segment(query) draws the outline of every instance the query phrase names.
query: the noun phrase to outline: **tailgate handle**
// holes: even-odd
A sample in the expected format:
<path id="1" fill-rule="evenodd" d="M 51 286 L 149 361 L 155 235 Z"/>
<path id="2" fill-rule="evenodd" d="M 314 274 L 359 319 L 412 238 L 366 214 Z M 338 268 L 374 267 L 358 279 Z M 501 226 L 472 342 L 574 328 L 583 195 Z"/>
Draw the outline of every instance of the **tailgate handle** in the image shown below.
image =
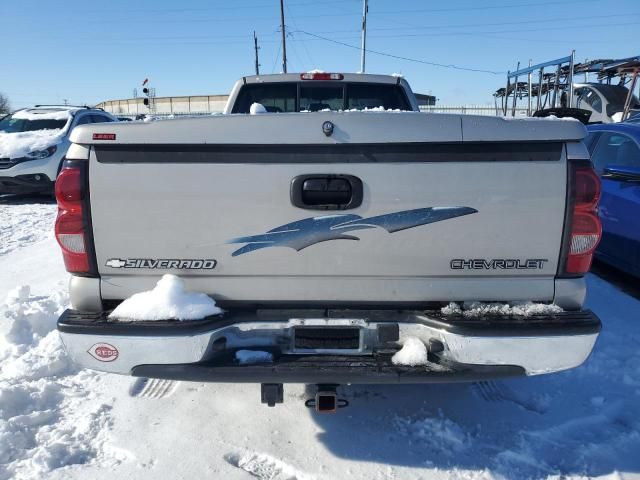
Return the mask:
<path id="1" fill-rule="evenodd" d="M 299 208 L 321 210 L 342 210 L 356 208 L 362 204 L 363 190 L 362 180 L 354 176 L 338 174 L 307 174 L 295 177 L 292 181 L 290 194 L 292 204 Z"/>

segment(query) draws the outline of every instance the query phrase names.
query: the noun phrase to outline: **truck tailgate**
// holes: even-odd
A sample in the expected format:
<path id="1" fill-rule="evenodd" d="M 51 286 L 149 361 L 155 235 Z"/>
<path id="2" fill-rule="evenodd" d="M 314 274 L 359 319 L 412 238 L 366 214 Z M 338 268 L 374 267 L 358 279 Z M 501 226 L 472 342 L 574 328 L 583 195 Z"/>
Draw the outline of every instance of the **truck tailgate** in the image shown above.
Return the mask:
<path id="1" fill-rule="evenodd" d="M 447 301 L 472 298 L 480 300 L 552 300 L 564 225 L 567 177 L 565 141 L 579 141 L 585 133 L 580 123 L 536 120 L 506 121 L 501 119 L 412 113 L 326 113 L 316 114 L 237 115 L 133 125 L 104 125 L 77 129 L 72 141 L 91 147 L 89 176 L 92 224 L 103 299 L 122 299 L 153 286 L 162 273 L 176 273 L 185 279 L 191 289 L 207 292 L 218 300 L 245 302 L 307 302 L 325 304 L 358 302 L 372 304 Z M 344 211 L 301 208 L 292 203 L 292 179 L 301 176 L 332 178 L 338 174 L 362 181 L 361 205 Z M 115 133 L 116 141 L 90 141 L 94 132 Z M 323 133 L 322 123 L 332 121 L 333 134 Z"/>

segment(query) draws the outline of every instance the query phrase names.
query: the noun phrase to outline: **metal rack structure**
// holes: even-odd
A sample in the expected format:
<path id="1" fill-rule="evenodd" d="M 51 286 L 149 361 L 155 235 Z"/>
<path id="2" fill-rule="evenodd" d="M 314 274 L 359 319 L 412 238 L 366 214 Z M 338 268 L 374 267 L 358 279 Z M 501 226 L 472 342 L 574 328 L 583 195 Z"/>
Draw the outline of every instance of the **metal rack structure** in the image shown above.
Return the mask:
<path id="1" fill-rule="evenodd" d="M 576 75 L 583 74 L 587 83 L 590 74 L 595 74 L 598 82 L 605 84 L 612 84 L 615 79 L 618 85 L 625 86 L 629 92 L 626 99 L 622 119 L 628 118 L 632 104 L 634 91 L 638 83 L 638 78 L 640 74 L 640 56 L 617 59 L 599 59 L 575 64 L 575 50 L 571 55 L 535 65 L 520 69 L 518 64 L 517 70 L 513 72 L 508 72 L 506 86 L 497 90 L 494 94 L 494 103 L 496 114 L 515 116 L 517 100 L 527 99 L 527 115 L 531 116 L 546 109 L 565 108 L 574 108 L 574 88 Z M 537 72 L 537 82 L 533 82 L 533 77 Z M 536 99 L 535 110 L 533 104 L 534 97 Z M 526 77 L 527 81 L 521 81 L 522 77 Z"/>

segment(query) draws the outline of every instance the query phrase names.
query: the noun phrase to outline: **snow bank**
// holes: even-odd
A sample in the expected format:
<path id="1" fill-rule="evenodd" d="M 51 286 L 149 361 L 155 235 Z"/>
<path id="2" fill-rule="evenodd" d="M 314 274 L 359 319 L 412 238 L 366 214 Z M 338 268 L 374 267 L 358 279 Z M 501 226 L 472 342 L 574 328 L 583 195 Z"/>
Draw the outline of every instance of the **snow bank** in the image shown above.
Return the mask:
<path id="1" fill-rule="evenodd" d="M 48 238 L 53 238 L 54 234 L 54 225 L 57 212 L 57 204 L 30 204 L 19 205 L 12 204 L 6 205 L 0 204 L 0 256 L 8 253 L 14 250 L 22 249 L 32 244 Z"/>
<path id="2" fill-rule="evenodd" d="M 10 133 L 0 132 L 0 157 L 17 158 L 23 157 L 31 152 L 45 149 L 60 142 L 64 134 L 62 129 L 49 129 L 26 132 L 22 132 Z"/>
<path id="3" fill-rule="evenodd" d="M 250 107 L 250 114 L 252 115 L 259 114 L 268 113 L 266 109 L 262 104 L 258 103 L 253 103 Z"/>
<path id="4" fill-rule="evenodd" d="M 529 302 L 495 303 L 471 302 L 465 302 L 461 307 L 458 303 L 452 302 L 441 309 L 441 313 L 445 315 L 462 315 L 466 317 L 478 317 L 487 315 L 521 316 L 546 315 L 564 312 L 562 308 L 554 304 L 548 304 Z"/>
<path id="5" fill-rule="evenodd" d="M 55 469 L 69 465 L 89 463 L 102 453 L 110 422 L 108 405 L 96 401 L 92 392 L 98 375 L 90 372 L 77 372 L 67 356 L 55 327 L 57 318 L 68 305 L 67 286 L 57 288 L 48 296 L 33 296 L 28 284 L 10 290 L 4 303 L 0 305 L 0 360 L 2 367 L 0 374 L 0 478 L 38 478 Z"/>
<path id="6" fill-rule="evenodd" d="M 35 120 L 68 120 L 71 116 L 71 112 L 67 110 L 49 110 L 30 109 L 18 111 L 11 116 L 16 119 Z"/>
<path id="7" fill-rule="evenodd" d="M 264 351 L 246 350 L 238 350 L 235 354 L 236 360 L 241 364 L 269 363 L 273 361 L 273 355 L 269 352 Z"/>
<path id="8" fill-rule="evenodd" d="M 223 311 L 217 307 L 215 301 L 203 293 L 185 291 L 184 281 L 175 275 L 166 274 L 158 282 L 156 287 L 152 290 L 135 294 L 123 302 L 110 314 L 109 318 L 135 321 L 176 319 L 181 320 L 199 320 L 211 315 L 218 315 Z"/>
<path id="9" fill-rule="evenodd" d="M 413 337 L 409 337 L 404 340 L 402 349 L 395 353 L 392 358 L 392 363 L 396 365 L 415 366 L 428 364 L 427 350 L 425 345 L 420 339 Z"/>

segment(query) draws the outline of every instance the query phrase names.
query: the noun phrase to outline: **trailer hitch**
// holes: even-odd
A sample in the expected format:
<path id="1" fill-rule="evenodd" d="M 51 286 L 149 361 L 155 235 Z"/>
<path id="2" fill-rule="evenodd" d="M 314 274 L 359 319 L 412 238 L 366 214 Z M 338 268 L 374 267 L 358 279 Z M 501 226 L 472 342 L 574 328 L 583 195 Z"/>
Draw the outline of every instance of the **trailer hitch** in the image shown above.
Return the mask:
<path id="1" fill-rule="evenodd" d="M 319 384 L 317 387 L 317 391 L 314 398 L 309 399 L 305 401 L 305 406 L 309 408 L 315 408 L 316 412 L 321 413 L 335 413 L 338 408 L 344 408 L 350 405 L 349 404 L 348 400 L 339 398 L 337 396 L 337 389 L 338 385 L 334 384 Z"/>

